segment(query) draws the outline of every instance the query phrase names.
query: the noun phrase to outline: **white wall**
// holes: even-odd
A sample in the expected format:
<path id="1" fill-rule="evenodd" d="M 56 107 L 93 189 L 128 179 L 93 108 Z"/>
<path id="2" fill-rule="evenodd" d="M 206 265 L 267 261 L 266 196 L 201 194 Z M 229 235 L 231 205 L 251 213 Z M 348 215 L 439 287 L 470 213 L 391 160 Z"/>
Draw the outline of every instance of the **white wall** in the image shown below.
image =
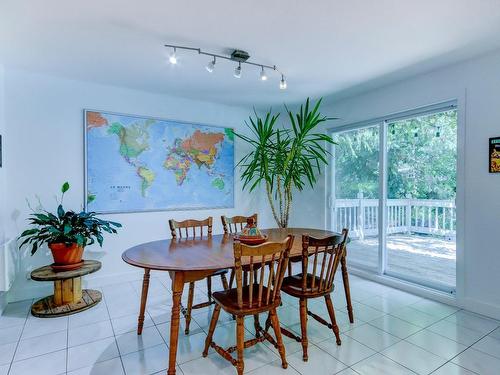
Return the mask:
<path id="1" fill-rule="evenodd" d="M 29 212 L 25 200 L 38 194 L 47 208 L 55 207 L 54 196 L 58 194 L 62 182 L 69 181 L 72 187 L 65 200 L 67 208 L 79 209 L 83 199 L 83 167 L 84 163 L 83 134 L 83 109 L 87 108 L 212 124 L 239 129 L 252 110 L 178 98 L 30 73 L 25 71 L 5 69 L 5 100 L 8 143 L 6 148 L 5 161 L 8 180 L 6 191 L 8 199 L 5 208 L 8 218 L 6 233 L 8 239 L 17 236 L 26 226 L 25 219 Z M 106 215 L 109 219 L 122 223 L 124 227 L 119 234 L 105 239 L 103 252 L 94 246 L 86 250 L 85 257 L 102 260 L 103 270 L 85 278 L 113 278 L 136 269 L 124 263 L 121 259 L 122 251 L 135 244 L 168 237 L 168 219 L 204 218 L 210 215 L 214 217 L 214 233 L 221 233 L 220 215 L 248 214 L 259 212 L 261 226 L 273 225 L 272 221 L 266 219 L 267 205 L 261 205 L 258 194 L 250 196 L 242 193 L 238 177 L 236 177 L 235 209 L 142 213 Z M 48 292 L 52 286 L 27 280 L 25 274 L 18 276 L 9 296 L 10 301 L 42 295 Z M 51 262 L 48 250 L 41 250 L 33 257 L 23 253 L 20 269 L 25 270 Z M 241 143 L 236 139 L 236 158 L 241 155 Z"/>
<path id="2" fill-rule="evenodd" d="M 1 249 L 3 248 L 5 241 L 5 183 L 6 177 L 4 168 L 0 168 L 0 257 L 1 255 Z M 4 142 L 5 140 L 4 110 L 4 67 L 0 63 L 0 135 L 2 135 Z M 6 294 L 0 291 L 0 315 L 5 306 L 6 300 Z M 2 272 L 0 269 L 0 274 Z"/>
<path id="3" fill-rule="evenodd" d="M 331 124 L 330 127 L 353 123 L 452 99 L 458 99 L 459 123 L 459 172 L 460 177 L 458 189 L 457 206 L 461 230 L 458 234 L 457 263 L 457 303 L 469 309 L 500 318 L 500 246 L 499 235 L 500 213 L 500 174 L 488 174 L 488 137 L 500 136 L 500 52 L 498 52 L 409 79 L 353 97 L 340 100 L 328 99 L 322 112 L 342 118 L 342 120 Z M 297 196 L 293 214 L 292 225 L 318 226 L 323 227 L 327 225 L 325 197 L 328 192 L 326 180 L 324 176 L 316 189 Z"/>

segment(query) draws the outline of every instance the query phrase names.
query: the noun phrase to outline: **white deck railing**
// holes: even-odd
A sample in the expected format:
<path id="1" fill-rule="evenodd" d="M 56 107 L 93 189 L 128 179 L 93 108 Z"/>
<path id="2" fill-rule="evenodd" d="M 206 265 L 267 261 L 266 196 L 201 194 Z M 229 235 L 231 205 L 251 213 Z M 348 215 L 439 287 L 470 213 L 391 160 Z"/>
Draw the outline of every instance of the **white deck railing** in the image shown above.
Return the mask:
<path id="1" fill-rule="evenodd" d="M 402 233 L 420 233 L 451 237 L 456 237 L 456 209 L 454 200 L 396 199 L 387 199 L 387 234 Z M 337 231 L 349 227 L 351 238 L 363 238 L 367 236 L 373 236 L 378 234 L 378 207 L 379 203 L 378 199 L 336 199 L 333 203 L 333 226 Z"/>

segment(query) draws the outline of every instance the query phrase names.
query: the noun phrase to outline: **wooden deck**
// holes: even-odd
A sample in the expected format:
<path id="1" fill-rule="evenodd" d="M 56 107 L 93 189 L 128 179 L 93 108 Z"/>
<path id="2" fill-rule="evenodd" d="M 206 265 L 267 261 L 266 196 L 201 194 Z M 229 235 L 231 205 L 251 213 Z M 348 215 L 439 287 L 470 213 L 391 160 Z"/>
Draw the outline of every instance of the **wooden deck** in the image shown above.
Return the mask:
<path id="1" fill-rule="evenodd" d="M 456 285 L 456 247 L 454 239 L 439 237 L 414 234 L 413 235 L 399 234 L 395 234 L 387 236 L 388 260 L 388 265 L 387 270 L 399 273 L 414 278 L 419 278 L 434 283 L 444 284 L 453 287 Z M 368 237 L 362 240 L 355 239 L 348 246 L 348 261 L 372 267 L 376 267 L 378 263 L 378 239 L 374 237 Z"/>

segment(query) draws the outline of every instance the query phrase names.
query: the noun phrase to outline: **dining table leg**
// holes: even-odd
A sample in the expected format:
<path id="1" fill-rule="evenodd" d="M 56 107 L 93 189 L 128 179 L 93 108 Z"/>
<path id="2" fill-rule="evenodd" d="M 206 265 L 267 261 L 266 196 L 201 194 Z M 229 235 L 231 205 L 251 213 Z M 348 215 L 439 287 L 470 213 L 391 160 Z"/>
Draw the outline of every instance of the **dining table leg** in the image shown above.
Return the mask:
<path id="1" fill-rule="evenodd" d="M 350 293 L 350 290 L 348 274 L 346 260 L 346 256 L 344 255 L 341 259 L 341 270 L 343 281 L 344 288 L 346 299 L 347 304 L 347 308 L 350 324 L 354 323 L 354 318 L 352 305 Z"/>
<path id="2" fill-rule="evenodd" d="M 144 321 L 145 311 L 147 299 L 150 280 L 150 269 L 145 268 L 144 272 L 143 283 L 142 285 L 141 300 L 140 310 L 138 320 L 137 334 L 141 336 L 143 328 Z"/>
<path id="3" fill-rule="evenodd" d="M 167 375 L 176 375 L 176 357 L 177 351 L 180 320 L 181 299 L 183 291 L 184 285 L 184 276 L 182 272 L 171 272 L 170 275 L 172 279 L 172 295 L 173 303 L 171 311 L 170 333 L 169 348 L 169 365 Z"/>

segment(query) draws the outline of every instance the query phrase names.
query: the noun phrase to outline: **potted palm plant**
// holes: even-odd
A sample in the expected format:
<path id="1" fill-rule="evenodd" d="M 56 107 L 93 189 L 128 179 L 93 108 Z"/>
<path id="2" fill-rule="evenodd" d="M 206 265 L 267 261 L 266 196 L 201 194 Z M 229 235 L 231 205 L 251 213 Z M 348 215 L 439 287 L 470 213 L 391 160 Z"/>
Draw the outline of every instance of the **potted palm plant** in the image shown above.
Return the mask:
<path id="1" fill-rule="evenodd" d="M 328 164 L 329 146 L 335 143 L 332 138 L 318 130 L 318 125 L 327 121 L 335 119 L 321 115 L 320 110 L 321 99 L 313 106 L 307 98 L 305 105 L 301 105 L 298 113 L 294 113 L 285 106 L 290 123 L 290 128 L 277 128 L 277 121 L 280 114 L 274 114 L 270 111 L 262 118 L 255 111 L 255 117 L 250 117 L 246 124 L 252 135 L 235 134 L 241 139 L 250 145 L 251 151 L 240 160 L 238 164 L 242 169 L 242 178 L 244 187 L 252 191 L 263 182 L 274 219 L 280 228 L 286 228 L 288 225 L 294 190 L 302 191 L 307 184 L 313 188 L 321 171 L 322 165 Z"/>
<path id="2" fill-rule="evenodd" d="M 103 240 L 103 232 L 112 233 L 116 233 L 121 224 L 115 222 L 103 220 L 98 218 L 96 212 L 77 212 L 70 210 L 66 211 L 63 207 L 64 194 L 69 190 L 70 186 L 66 181 L 61 188 L 61 198 L 56 213 L 52 213 L 42 208 L 37 210 L 31 209 L 33 211 L 28 220 L 33 227 L 24 231 L 19 237 L 22 242 L 19 247 L 20 248 L 26 245 L 31 246 L 31 255 L 34 255 L 43 244 L 47 244 L 51 251 L 55 262 L 52 266 L 54 270 L 72 270 L 81 267 L 82 263 L 82 257 L 85 246 L 94 244 L 96 241 L 102 248 Z"/>

